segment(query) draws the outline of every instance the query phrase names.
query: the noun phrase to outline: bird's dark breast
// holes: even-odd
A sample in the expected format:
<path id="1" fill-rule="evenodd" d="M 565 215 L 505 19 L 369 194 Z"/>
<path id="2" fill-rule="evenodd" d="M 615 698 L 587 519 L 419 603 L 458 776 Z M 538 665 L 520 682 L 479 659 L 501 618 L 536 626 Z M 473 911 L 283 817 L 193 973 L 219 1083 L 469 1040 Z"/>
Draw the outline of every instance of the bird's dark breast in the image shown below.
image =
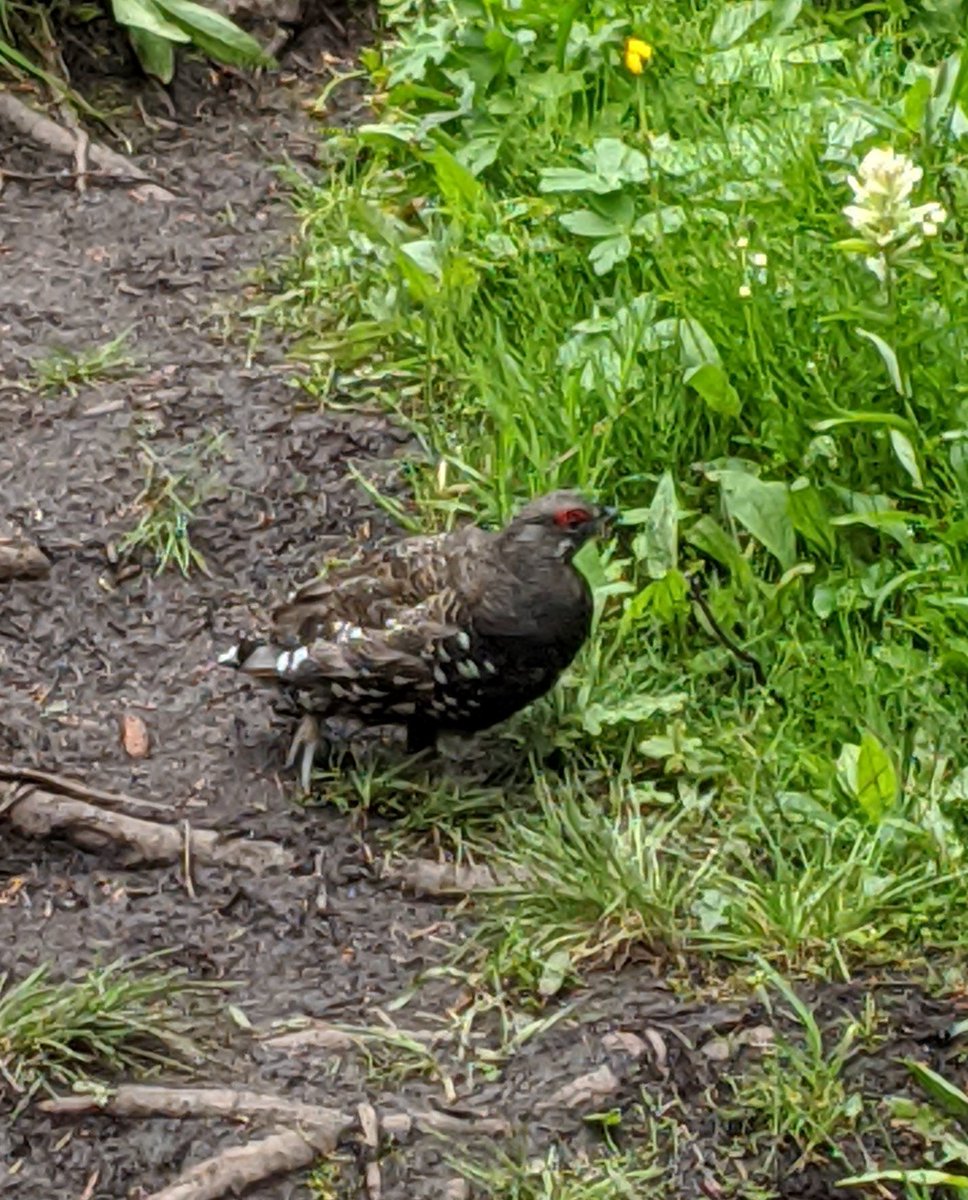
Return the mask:
<path id="1" fill-rule="evenodd" d="M 486 729 L 508 718 L 548 692 L 574 659 L 588 635 L 591 617 L 591 602 L 586 607 L 580 604 L 570 607 L 567 621 L 559 621 L 542 636 L 473 634 L 465 653 L 455 653 L 460 648 L 452 642 L 444 645 L 444 653 L 451 661 L 438 661 L 435 673 L 436 686 L 429 702 L 438 728 L 469 732 Z"/>

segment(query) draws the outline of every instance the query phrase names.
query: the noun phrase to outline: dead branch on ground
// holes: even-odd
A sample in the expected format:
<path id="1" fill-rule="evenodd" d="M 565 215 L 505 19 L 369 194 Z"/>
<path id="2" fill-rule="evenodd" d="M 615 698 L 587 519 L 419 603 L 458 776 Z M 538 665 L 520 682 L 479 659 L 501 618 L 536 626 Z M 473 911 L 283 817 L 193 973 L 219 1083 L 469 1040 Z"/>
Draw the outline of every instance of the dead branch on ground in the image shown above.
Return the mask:
<path id="1" fill-rule="evenodd" d="M 22 783 L 0 786 L 0 812 L 19 833 L 33 838 L 61 834 L 83 848 L 97 851 L 111 844 L 124 846 L 128 863 L 178 863 L 184 860 L 186 835 L 183 827 L 138 818 Z M 192 860 L 197 863 L 238 867 L 257 873 L 270 869 L 291 870 L 295 864 L 294 856 L 276 843 L 264 840 L 228 839 L 219 831 L 192 828 L 187 835 Z"/>
<path id="2" fill-rule="evenodd" d="M 122 1085 L 106 1093 L 68 1096 L 40 1101 L 36 1107 L 51 1115 L 74 1116 L 103 1111 L 117 1117 L 224 1117 L 237 1120 L 264 1120 L 297 1125 L 241 1146 L 231 1147 L 187 1169 L 172 1184 L 150 1196 L 147 1200 L 216 1200 L 228 1194 L 236 1194 L 271 1176 L 307 1168 L 321 1154 L 332 1153 L 346 1136 L 357 1130 L 365 1144 L 373 1148 L 381 1132 L 400 1141 L 414 1130 L 445 1136 L 506 1136 L 511 1126 L 501 1118 L 462 1116 L 431 1110 L 389 1113 L 380 1118 L 371 1105 L 361 1104 L 351 1114 L 270 1094 L 216 1087 L 179 1089 L 152 1085 Z"/>
<path id="3" fill-rule="evenodd" d="M 132 196 L 139 200 L 153 199 L 164 202 L 175 201 L 175 194 L 152 182 L 149 176 L 126 158 L 111 149 L 88 139 L 81 143 L 76 133 L 69 131 L 4 90 L 0 90 L 0 121 L 5 122 L 32 141 L 62 155 L 73 158 L 79 178 L 91 178 L 87 173 L 87 162 L 108 177 L 130 176 L 140 184 L 132 191 Z"/>
<path id="4" fill-rule="evenodd" d="M 68 796 L 112 809 L 132 808 L 150 810 L 170 815 L 172 806 L 131 796 L 124 793 L 111 793 L 65 776 L 30 767 L 0 761 L 0 780 L 41 785 L 43 791 Z"/>

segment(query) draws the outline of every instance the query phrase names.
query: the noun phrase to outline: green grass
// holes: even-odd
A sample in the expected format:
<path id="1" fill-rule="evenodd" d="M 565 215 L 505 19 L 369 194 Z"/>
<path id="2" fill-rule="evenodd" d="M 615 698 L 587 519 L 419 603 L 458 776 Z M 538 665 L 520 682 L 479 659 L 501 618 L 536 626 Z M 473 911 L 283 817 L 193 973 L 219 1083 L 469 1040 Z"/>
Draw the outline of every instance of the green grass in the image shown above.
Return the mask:
<path id="1" fill-rule="evenodd" d="M 51 981 L 49 964 L 44 964 L 19 981 L 5 975 L 0 981 L 0 1077 L 16 1099 L 18 1110 L 40 1089 L 50 1091 L 56 1086 L 69 1088 L 125 1072 L 177 1067 L 198 1054 L 190 1032 L 192 1024 L 179 1001 L 194 987 L 181 971 L 158 970 L 151 959 L 124 962 L 120 959 L 106 966 L 94 968 L 75 980 Z"/>
<path id="2" fill-rule="evenodd" d="M 484 854 L 507 873 L 507 885 L 474 903 L 479 978 L 537 1005 L 636 946 L 676 967 L 766 961 L 786 974 L 849 980 L 861 966 L 911 970 L 961 956 L 968 941 L 961 912 L 968 847 L 968 385 L 968 288 L 961 217 L 968 199 L 968 72 L 961 5 L 760 3 L 554 4 L 546 0 L 384 3 L 388 44 L 365 52 L 376 112 L 368 126 L 327 136 L 328 177 L 296 190 L 302 237 L 275 296 L 260 314 L 286 326 L 321 406 L 377 400 L 414 428 L 431 454 L 410 470 L 425 529 L 503 517 L 526 495 L 574 483 L 623 508 L 616 539 L 580 559 L 597 597 L 595 637 L 553 695 L 494 736 L 495 759 L 517 762 L 505 777 L 429 778 L 363 768 L 327 783 L 327 797 L 400 809 L 396 845 L 427 835 L 452 855 Z M 846 213 L 866 154 L 889 145 L 919 169 L 908 204 L 943 204 L 944 218 L 874 248 Z M 836 1072 L 809 1091 L 807 1125 L 790 1135 L 811 1151 L 850 1130 Z M 634 34 L 656 50 L 639 77 L 623 65 L 623 41 Z M 818 1068 L 784 1058 L 791 1079 Z"/>
<path id="3" fill-rule="evenodd" d="M 103 379 L 120 377 L 135 365 L 135 359 L 129 355 L 127 348 L 130 332 L 125 332 L 100 345 L 76 352 L 60 349 L 55 349 L 34 361 L 34 374 L 38 385 L 44 393 L 54 395 L 64 391 L 73 396 L 83 387 Z"/>
<path id="4" fill-rule="evenodd" d="M 181 461 L 163 461 L 143 442 L 140 447 L 146 466 L 145 483 L 133 506 L 141 514 L 137 524 L 118 542 L 118 552 L 128 556 L 142 551 L 155 561 L 156 574 L 176 567 L 186 578 L 193 569 L 209 574 L 203 554 L 191 541 L 191 526 L 201 505 L 209 496 L 215 486 L 215 479 L 205 474 L 206 468 L 219 448 L 221 438 L 215 438 L 209 444 L 199 447 L 190 446 L 176 456 Z"/>

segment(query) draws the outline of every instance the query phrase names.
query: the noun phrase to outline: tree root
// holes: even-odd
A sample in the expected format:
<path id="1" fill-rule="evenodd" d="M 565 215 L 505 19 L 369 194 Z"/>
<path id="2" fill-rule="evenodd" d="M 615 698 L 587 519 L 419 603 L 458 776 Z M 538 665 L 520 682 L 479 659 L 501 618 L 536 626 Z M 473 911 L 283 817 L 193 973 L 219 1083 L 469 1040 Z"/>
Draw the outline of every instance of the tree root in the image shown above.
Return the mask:
<path id="1" fill-rule="evenodd" d="M 224 1087 L 174 1088 L 158 1085 L 125 1084 L 109 1091 L 106 1097 L 102 1093 L 77 1094 L 40 1101 L 37 1107 L 42 1111 L 57 1115 L 80 1115 L 103 1111 L 119 1117 L 140 1118 L 156 1116 L 201 1118 L 220 1117 L 242 1121 L 257 1119 L 320 1132 L 334 1138 L 333 1144 L 354 1126 L 356 1120 L 337 1110 L 292 1100 L 276 1095 Z"/>
<path id="2" fill-rule="evenodd" d="M 261 1120 L 293 1126 L 242 1146 L 231 1147 L 187 1169 L 171 1184 L 151 1196 L 147 1200 L 216 1200 L 229 1193 L 235 1195 L 271 1176 L 307 1168 L 319 1155 L 332 1153 L 343 1139 L 355 1131 L 366 1146 L 376 1148 L 381 1132 L 399 1141 L 415 1130 L 440 1135 L 504 1136 L 511 1132 L 509 1124 L 500 1118 L 464 1117 L 432 1110 L 390 1113 L 379 1117 L 371 1104 L 360 1104 L 353 1114 L 269 1094 L 219 1087 L 178 1089 L 152 1085 L 123 1085 L 104 1093 L 67 1096 L 40 1101 L 37 1108 L 50 1114 L 69 1117 L 102 1111 L 121 1118 L 162 1116 L 177 1117 L 223 1117 L 239 1120 Z"/>
<path id="3" fill-rule="evenodd" d="M 69 131 L 35 110 L 5 90 L 0 90 L 0 120 L 7 123 L 33 142 L 75 159 L 79 180 L 92 178 L 85 170 L 88 161 L 107 178 L 129 179 L 139 184 L 130 194 L 139 201 L 152 199 L 164 202 L 174 201 L 176 197 L 172 192 L 152 182 L 149 176 L 123 156 L 105 146 L 87 140 L 87 135 Z"/>
<path id="4" fill-rule="evenodd" d="M 383 869 L 381 877 L 400 886 L 418 896 L 442 897 L 467 895 L 502 887 L 511 882 L 520 882 L 525 878 L 524 873 L 512 871 L 505 875 L 483 864 L 473 865 L 439 862 L 421 859 L 415 859 L 391 863 Z"/>
<path id="5" fill-rule="evenodd" d="M 191 828 L 186 822 L 179 826 L 134 817 L 103 807 L 107 793 L 98 793 L 102 804 L 96 805 L 72 795 L 58 794 L 50 784 L 46 789 L 37 786 L 30 780 L 31 775 L 44 777 L 44 773 L 0 766 L 0 779 L 18 779 L 22 782 L 0 783 L 0 812 L 20 834 L 35 837 L 45 837 L 60 833 L 84 849 L 99 850 L 112 843 L 124 847 L 128 864 L 190 862 L 238 867 L 258 874 L 270 869 L 291 870 L 295 865 L 295 857 L 277 843 L 264 840 L 227 839 L 217 830 Z M 121 807 L 130 797 L 111 797 L 114 808 Z"/>
<path id="6" fill-rule="evenodd" d="M 170 1185 L 150 1195 L 146 1200 L 217 1200 L 226 1195 L 238 1195 L 253 1185 L 272 1176 L 308 1168 L 322 1154 L 331 1152 L 334 1147 L 326 1136 L 315 1131 L 301 1132 L 286 1130 L 244 1145 L 231 1147 L 187 1169 Z"/>

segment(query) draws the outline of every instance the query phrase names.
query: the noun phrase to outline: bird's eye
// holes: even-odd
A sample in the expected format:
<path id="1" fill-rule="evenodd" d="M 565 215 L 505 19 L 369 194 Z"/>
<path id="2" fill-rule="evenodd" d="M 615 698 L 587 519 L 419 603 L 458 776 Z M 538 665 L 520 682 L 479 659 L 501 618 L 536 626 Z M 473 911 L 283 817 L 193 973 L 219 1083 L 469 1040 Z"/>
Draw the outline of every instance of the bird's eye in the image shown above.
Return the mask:
<path id="1" fill-rule="evenodd" d="M 573 529 L 592 520 L 592 515 L 589 511 L 579 508 L 559 510 L 554 517 L 555 524 L 562 528 Z"/>

